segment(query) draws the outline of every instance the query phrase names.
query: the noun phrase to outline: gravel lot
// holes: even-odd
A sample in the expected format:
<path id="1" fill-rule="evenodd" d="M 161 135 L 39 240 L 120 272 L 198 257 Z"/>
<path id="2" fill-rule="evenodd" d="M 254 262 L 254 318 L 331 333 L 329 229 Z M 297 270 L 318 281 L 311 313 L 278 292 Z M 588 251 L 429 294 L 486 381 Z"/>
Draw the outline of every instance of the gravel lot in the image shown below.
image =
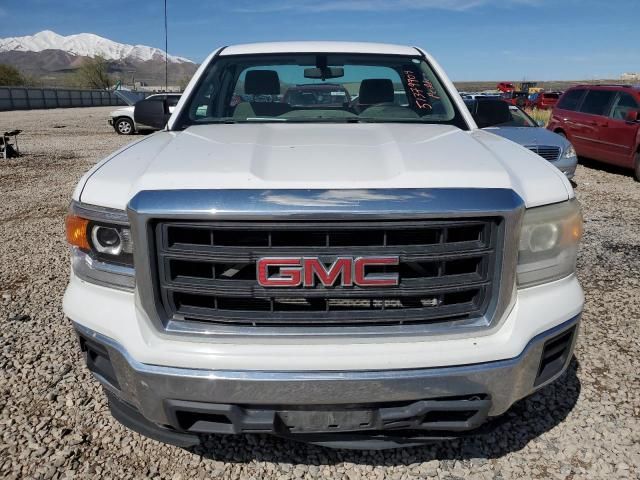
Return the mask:
<path id="1" fill-rule="evenodd" d="M 70 324 L 64 317 L 60 306 L 69 268 L 63 233 L 63 218 L 75 183 L 92 164 L 131 139 L 116 135 L 106 123 L 109 108 L 96 108 L 0 113 L 0 130 L 23 128 L 19 141 L 25 157 L 0 163 L 0 411 L 0 477 L 5 478 L 193 478 L 219 477 L 249 479 L 338 478 L 354 479 L 459 478 L 498 479 L 523 478 L 639 478 L 640 472 L 640 186 L 627 173 L 593 164 L 577 168 L 578 196 L 584 209 L 586 232 L 579 261 L 579 274 L 588 298 L 579 343 L 568 373 L 559 381 L 515 405 L 497 424 L 492 434 L 416 448 L 378 452 L 334 451 L 263 436 L 209 438 L 205 448 L 189 451 L 157 443 L 121 427 L 110 415 L 101 389 L 85 368 Z"/>

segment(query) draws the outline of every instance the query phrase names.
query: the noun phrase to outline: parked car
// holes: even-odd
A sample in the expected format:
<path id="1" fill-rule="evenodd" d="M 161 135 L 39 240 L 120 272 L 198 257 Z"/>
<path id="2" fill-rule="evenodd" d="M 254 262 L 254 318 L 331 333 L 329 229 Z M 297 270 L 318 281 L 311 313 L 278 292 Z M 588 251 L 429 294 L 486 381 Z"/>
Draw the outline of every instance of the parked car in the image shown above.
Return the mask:
<path id="1" fill-rule="evenodd" d="M 585 299 L 574 270 L 582 226 L 579 204 L 567 179 L 542 158 L 508 140 L 479 129 L 442 68 L 426 51 L 410 46 L 339 42 L 277 42 L 222 47 L 200 67 L 186 96 L 171 115 L 165 102 L 145 100 L 135 105 L 135 119 L 163 130 L 114 154 L 83 176 L 74 192 L 66 227 L 73 265 L 64 300 L 64 314 L 73 321 L 88 367 L 104 387 L 113 416 L 128 427 L 162 441 L 192 447 L 206 434 L 271 434 L 328 446 L 372 449 L 414 445 L 472 432 L 489 419 L 503 414 L 517 401 L 559 378 L 570 363 Z M 358 92 L 358 108 L 308 108 L 254 100 L 262 95 L 279 96 L 283 86 L 303 83 L 308 78 L 328 79 Z M 401 88 L 409 101 L 405 106 L 394 102 Z M 240 93 L 254 96 L 249 101 L 229 102 Z M 566 381 L 555 386 L 560 397 Z"/>
<path id="2" fill-rule="evenodd" d="M 568 138 L 574 146 L 578 155 L 611 164 L 633 169 L 635 179 L 640 181 L 640 86 L 612 85 L 581 85 L 569 89 L 561 97 L 553 110 L 551 118 L 547 128 L 552 131 Z"/>
<path id="3" fill-rule="evenodd" d="M 536 153 L 550 162 L 566 175 L 568 179 L 574 178 L 578 159 L 574 148 L 566 138 L 545 129 L 520 108 L 512 105 L 508 105 L 510 117 L 507 121 L 497 124 L 481 123 L 479 108 L 486 107 L 495 102 L 506 103 L 502 100 L 480 99 L 473 101 L 465 101 L 469 109 L 483 129 L 515 142 Z"/>
<path id="4" fill-rule="evenodd" d="M 461 96 L 465 101 L 474 100 L 479 98 L 486 99 L 484 98 L 493 99 L 502 99 L 501 94 L 497 94 L 477 93 L 464 93 L 466 94 L 461 94 Z"/>
<path id="5" fill-rule="evenodd" d="M 529 93 L 525 91 L 509 91 L 501 94 L 501 99 L 508 103 L 508 104 L 524 108 L 529 104 Z"/>
<path id="6" fill-rule="evenodd" d="M 127 96 L 119 96 L 130 105 L 117 109 L 111 112 L 108 122 L 115 130 L 118 134 L 125 135 L 131 135 L 143 129 L 153 129 L 153 127 L 135 123 L 134 116 L 134 106 L 139 97 L 135 100 Z M 170 110 L 172 112 L 181 97 L 181 94 L 166 93 L 150 95 L 147 99 L 162 101 L 166 100 Z"/>
<path id="7" fill-rule="evenodd" d="M 544 110 L 552 108 L 556 105 L 561 94 L 557 92 L 543 92 L 536 94 L 535 100 L 532 100 L 528 106 L 534 108 Z"/>

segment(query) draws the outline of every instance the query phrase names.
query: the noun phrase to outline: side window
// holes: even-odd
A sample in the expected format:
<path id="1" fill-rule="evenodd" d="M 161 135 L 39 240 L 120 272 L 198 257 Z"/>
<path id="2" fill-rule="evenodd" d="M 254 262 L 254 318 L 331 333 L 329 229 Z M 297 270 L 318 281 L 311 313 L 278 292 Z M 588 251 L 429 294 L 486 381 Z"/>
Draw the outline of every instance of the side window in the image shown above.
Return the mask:
<path id="1" fill-rule="evenodd" d="M 577 108 L 584 93 L 584 89 L 575 89 L 567 92 L 562 96 L 558 104 L 557 103 L 557 108 L 566 110 L 575 111 Z"/>
<path id="2" fill-rule="evenodd" d="M 580 111 L 584 113 L 596 115 L 607 115 L 607 108 L 611 100 L 616 92 L 604 90 L 589 90 L 581 106 Z"/>
<path id="3" fill-rule="evenodd" d="M 215 95 L 218 84 L 212 74 L 210 73 L 206 81 L 205 86 L 200 88 L 197 92 L 197 96 L 191 101 L 189 114 L 195 119 L 205 118 L 211 115 L 211 112 L 213 108 L 213 99 Z M 215 73 L 215 68 L 211 71 Z"/>
<path id="4" fill-rule="evenodd" d="M 619 92 L 614 102 L 609 116 L 613 119 L 620 120 L 625 120 L 628 113 L 631 111 L 640 109 L 639 105 L 633 97 L 627 93 L 623 92 Z"/>

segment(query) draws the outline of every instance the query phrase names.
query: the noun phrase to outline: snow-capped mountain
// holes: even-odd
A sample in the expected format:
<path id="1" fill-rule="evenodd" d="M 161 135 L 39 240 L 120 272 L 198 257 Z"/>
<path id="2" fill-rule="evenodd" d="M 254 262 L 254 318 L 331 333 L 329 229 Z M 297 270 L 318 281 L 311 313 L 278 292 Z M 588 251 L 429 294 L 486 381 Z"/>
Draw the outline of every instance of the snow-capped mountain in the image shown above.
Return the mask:
<path id="1" fill-rule="evenodd" d="M 60 50 L 69 54 L 85 57 L 101 56 L 110 61 L 139 61 L 144 62 L 154 60 L 164 60 L 165 52 L 157 48 L 141 45 L 131 45 L 119 43 L 94 34 L 86 33 L 64 36 L 58 34 L 52 31 L 46 30 L 30 36 L 0 38 L 0 52 L 40 52 L 46 50 Z M 167 60 L 172 63 L 194 63 L 186 58 L 169 55 Z"/>

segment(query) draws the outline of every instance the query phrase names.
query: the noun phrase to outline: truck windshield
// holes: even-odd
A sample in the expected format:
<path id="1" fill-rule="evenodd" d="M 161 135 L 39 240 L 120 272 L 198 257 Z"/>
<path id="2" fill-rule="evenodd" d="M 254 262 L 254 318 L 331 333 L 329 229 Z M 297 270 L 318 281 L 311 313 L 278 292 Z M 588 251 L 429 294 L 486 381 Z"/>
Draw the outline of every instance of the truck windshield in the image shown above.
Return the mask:
<path id="1" fill-rule="evenodd" d="M 190 125 L 217 123 L 322 122 L 398 122 L 451 124 L 467 130 L 467 126 L 445 89 L 427 62 L 420 56 L 411 57 L 394 55 L 348 54 L 265 54 L 258 55 L 220 56 L 204 72 L 184 108 L 174 128 L 185 128 Z"/>

